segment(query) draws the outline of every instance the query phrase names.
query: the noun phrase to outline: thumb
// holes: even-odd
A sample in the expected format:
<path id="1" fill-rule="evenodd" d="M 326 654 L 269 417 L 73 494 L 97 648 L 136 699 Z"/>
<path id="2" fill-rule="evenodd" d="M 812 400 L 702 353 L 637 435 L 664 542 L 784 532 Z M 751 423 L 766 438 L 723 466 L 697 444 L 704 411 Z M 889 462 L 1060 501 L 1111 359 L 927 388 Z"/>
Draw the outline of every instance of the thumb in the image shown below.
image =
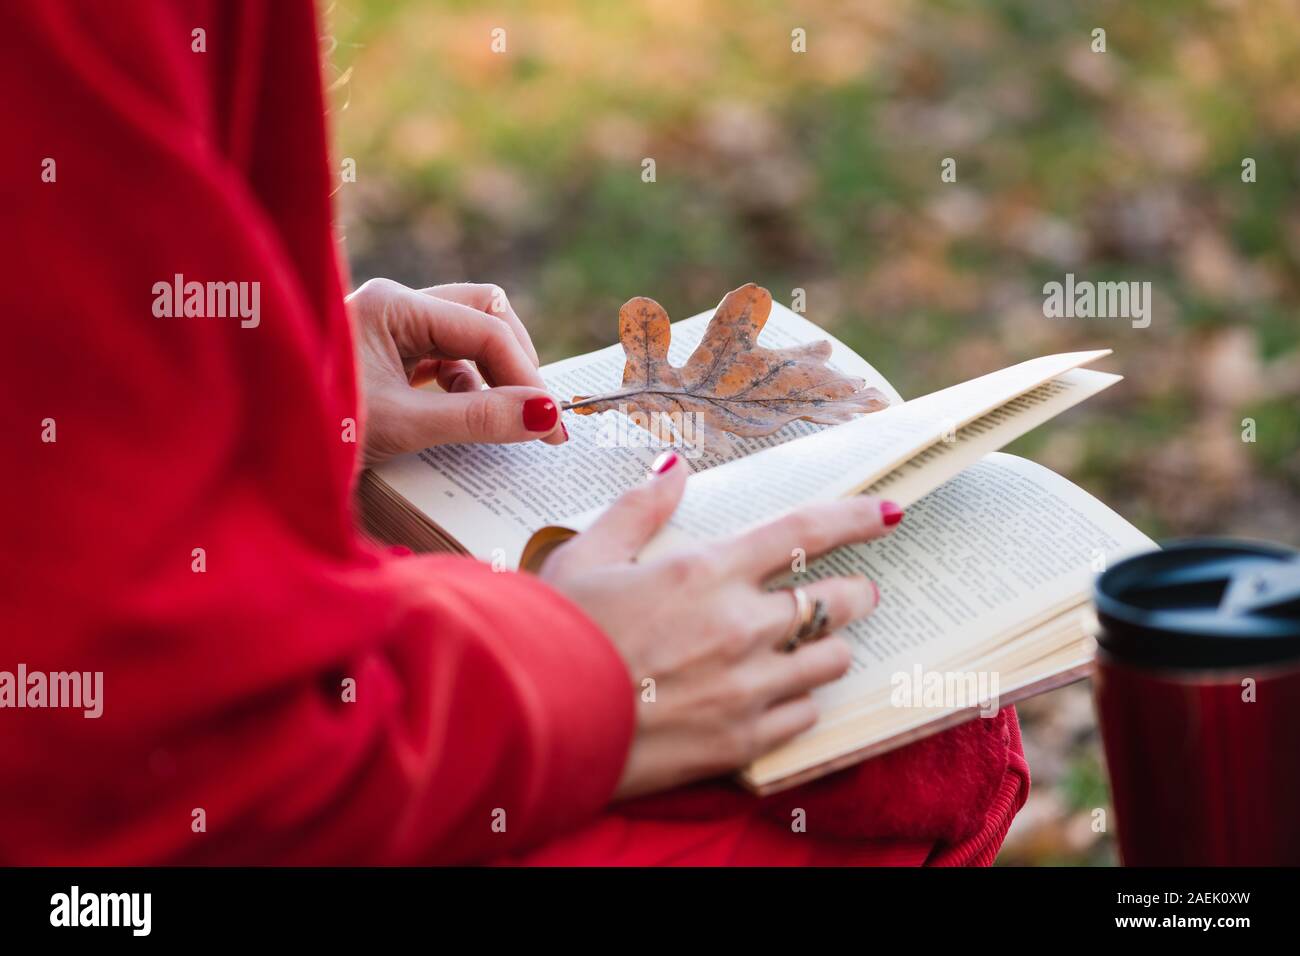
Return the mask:
<path id="1" fill-rule="evenodd" d="M 570 547 L 588 559 L 604 562 L 630 560 L 647 544 L 671 517 L 682 497 L 690 471 L 677 452 L 667 451 L 656 460 L 647 481 L 624 493 L 583 533 L 574 540 Z"/>
<path id="2" fill-rule="evenodd" d="M 408 446 L 415 447 L 453 443 L 505 443 L 541 439 L 553 444 L 560 444 L 568 437 L 562 426 L 558 402 L 544 390 L 525 386 L 503 386 L 495 388 L 452 392 L 434 392 L 418 389 L 407 389 L 401 415 Z"/>

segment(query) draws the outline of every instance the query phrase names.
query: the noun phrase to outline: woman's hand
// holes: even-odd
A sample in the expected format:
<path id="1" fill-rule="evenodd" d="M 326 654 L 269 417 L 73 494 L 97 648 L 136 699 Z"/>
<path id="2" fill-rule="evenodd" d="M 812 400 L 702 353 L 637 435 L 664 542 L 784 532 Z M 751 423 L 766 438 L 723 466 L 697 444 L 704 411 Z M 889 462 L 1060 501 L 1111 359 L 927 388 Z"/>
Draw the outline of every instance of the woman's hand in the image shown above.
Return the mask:
<path id="1" fill-rule="evenodd" d="M 528 334 L 498 286 L 478 284 L 454 284 L 414 290 L 387 279 L 371 279 L 346 298 L 359 351 L 366 411 L 363 462 L 369 467 L 395 455 L 443 443 L 497 443 L 541 439 L 553 445 L 567 439 L 556 401 L 547 392 L 537 368 L 538 358 Z M 436 379 L 443 392 L 417 387 Z"/>
<path id="2" fill-rule="evenodd" d="M 851 663 L 848 642 L 834 636 L 801 646 L 790 654 L 777 650 L 794 624 L 795 602 L 788 591 L 765 592 L 763 581 L 789 568 L 795 548 L 811 557 L 842 545 L 877 538 L 902 516 L 894 504 L 863 497 L 810 506 L 734 538 L 660 560 L 637 564 L 632 558 L 676 510 L 688 474 L 675 455 L 662 457 L 650 481 L 622 496 L 590 529 L 554 551 L 541 570 L 541 577 L 576 602 L 605 630 L 625 660 L 639 695 L 637 730 L 617 795 L 627 797 L 649 793 L 739 768 L 814 724 L 818 714 L 808 692 L 843 675 Z M 880 597 L 877 587 L 866 577 L 830 578 L 803 586 L 810 599 L 824 600 L 833 630 L 873 611 Z M 653 702 L 641 691 L 647 678 L 654 680 Z"/>

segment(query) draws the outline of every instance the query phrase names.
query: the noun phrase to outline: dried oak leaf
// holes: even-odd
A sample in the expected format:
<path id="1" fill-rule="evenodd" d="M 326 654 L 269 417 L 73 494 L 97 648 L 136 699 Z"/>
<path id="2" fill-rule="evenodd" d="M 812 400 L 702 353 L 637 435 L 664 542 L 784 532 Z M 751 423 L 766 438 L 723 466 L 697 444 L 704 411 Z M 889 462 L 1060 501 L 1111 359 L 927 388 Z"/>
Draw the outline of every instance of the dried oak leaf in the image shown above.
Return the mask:
<path id="1" fill-rule="evenodd" d="M 598 396 L 576 396 L 564 407 L 585 415 L 611 410 L 622 411 L 647 430 L 666 441 L 694 437 L 700 445 L 729 445 L 726 433 L 744 438 L 767 435 L 796 419 L 831 425 L 887 407 L 889 401 L 878 389 L 865 387 L 865 381 L 841 374 L 825 365 L 833 349 L 827 340 L 773 350 L 756 343 L 771 311 L 771 294 L 752 282 L 727 294 L 716 309 L 698 346 L 680 368 L 669 363 L 670 320 L 663 308 L 651 298 L 631 298 L 620 310 L 619 330 L 626 357 L 622 389 Z"/>

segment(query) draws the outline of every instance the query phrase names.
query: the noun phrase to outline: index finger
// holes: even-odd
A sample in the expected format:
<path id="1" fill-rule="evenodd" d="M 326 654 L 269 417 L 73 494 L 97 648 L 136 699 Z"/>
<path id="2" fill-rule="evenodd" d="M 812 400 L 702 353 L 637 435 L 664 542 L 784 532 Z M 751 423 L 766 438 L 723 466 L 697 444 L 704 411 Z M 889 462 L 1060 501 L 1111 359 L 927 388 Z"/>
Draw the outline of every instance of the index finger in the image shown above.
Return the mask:
<path id="1" fill-rule="evenodd" d="M 466 305 L 498 318 L 507 324 L 535 366 L 539 364 L 539 357 L 529 334 L 510 303 L 504 291 L 499 285 L 487 283 L 450 283 L 419 289 L 421 293 Z"/>
<path id="2" fill-rule="evenodd" d="M 493 385 L 522 385 L 545 389 L 546 385 L 532 360 L 508 325 L 501 320 L 469 306 L 402 287 L 394 292 L 389 302 L 387 320 L 391 335 L 405 358 L 433 353 L 440 358 L 473 360 Z"/>
<path id="3" fill-rule="evenodd" d="M 847 499 L 819 503 L 805 507 L 743 533 L 725 546 L 733 567 L 743 575 L 764 579 L 781 570 L 789 570 L 793 558 L 801 551 L 806 558 L 813 558 L 841 546 L 869 541 L 887 533 L 902 518 L 902 511 L 895 503 L 868 496 L 855 496 Z"/>

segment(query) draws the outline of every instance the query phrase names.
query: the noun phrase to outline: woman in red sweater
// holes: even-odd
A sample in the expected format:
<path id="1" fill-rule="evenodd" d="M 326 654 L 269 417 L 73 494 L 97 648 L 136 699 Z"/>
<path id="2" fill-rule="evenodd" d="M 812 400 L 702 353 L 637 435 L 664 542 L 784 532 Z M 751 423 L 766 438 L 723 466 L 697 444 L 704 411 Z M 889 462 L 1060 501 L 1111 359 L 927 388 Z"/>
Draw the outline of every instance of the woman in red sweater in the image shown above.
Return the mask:
<path id="1" fill-rule="evenodd" d="M 1 709 L 0 864 L 552 862 L 988 862 L 1028 787 L 1012 712 L 891 755 L 797 794 L 814 812 L 806 832 L 791 833 L 788 803 L 766 804 L 717 784 L 664 792 L 728 772 L 811 725 L 816 714 L 807 692 L 846 670 L 849 650 L 834 636 L 778 654 L 795 612 L 789 594 L 760 587 L 798 545 L 814 552 L 883 534 L 900 513 L 871 498 L 820 506 L 682 560 L 637 564 L 630 558 L 675 508 L 688 470 L 670 456 L 587 533 L 560 551 L 539 576 L 498 574 L 466 558 L 395 556 L 369 546 L 355 532 L 350 497 L 358 465 L 438 442 L 566 440 L 524 325 L 491 286 L 455 285 L 415 290 L 377 279 L 344 298 L 330 221 L 330 183 L 311 2 L 51 2 L 12 8 L 0 70 L 11 106 L 3 172 L 5 311 L 13 340 L 4 353 L 7 547 L 2 671 L 102 673 L 101 716 L 35 706 Z M 180 278 L 257 290 L 239 317 L 205 318 L 158 306 L 157 288 Z M 872 610 L 878 592 L 868 580 L 840 579 L 809 586 L 837 627 Z M 638 705 L 639 679 L 656 676 L 657 703 Z M 411 387 L 436 377 L 442 395 Z M 350 437 L 365 408 L 360 444 Z"/>

